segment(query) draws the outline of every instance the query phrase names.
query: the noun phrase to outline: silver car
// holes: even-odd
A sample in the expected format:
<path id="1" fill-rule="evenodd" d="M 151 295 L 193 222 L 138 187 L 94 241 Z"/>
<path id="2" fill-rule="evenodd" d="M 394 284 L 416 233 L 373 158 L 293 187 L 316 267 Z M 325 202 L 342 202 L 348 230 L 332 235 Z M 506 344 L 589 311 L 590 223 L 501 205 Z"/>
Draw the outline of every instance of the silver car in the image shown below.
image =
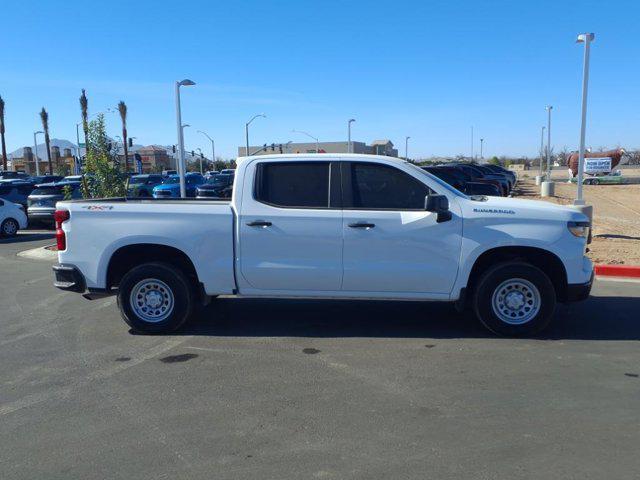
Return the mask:
<path id="1" fill-rule="evenodd" d="M 58 183 L 44 184 L 37 185 L 28 197 L 28 204 L 27 213 L 30 220 L 35 221 L 41 221 L 50 223 L 54 223 L 54 215 L 57 202 L 65 199 L 65 187 L 68 187 L 71 199 L 77 199 L 82 198 L 82 195 L 79 182 L 71 182 L 63 181 Z"/>

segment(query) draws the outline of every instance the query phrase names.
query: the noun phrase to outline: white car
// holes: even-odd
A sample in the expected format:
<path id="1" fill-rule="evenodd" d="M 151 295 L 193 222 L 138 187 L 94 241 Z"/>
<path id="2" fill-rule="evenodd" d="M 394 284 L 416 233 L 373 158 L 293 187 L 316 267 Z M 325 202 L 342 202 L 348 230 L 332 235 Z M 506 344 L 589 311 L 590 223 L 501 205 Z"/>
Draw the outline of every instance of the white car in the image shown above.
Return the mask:
<path id="1" fill-rule="evenodd" d="M 19 229 L 23 229 L 27 227 L 28 223 L 27 216 L 22 205 L 13 203 L 6 200 L 0 199 L 0 236 L 7 237 L 11 237 L 16 235 Z"/>
<path id="2" fill-rule="evenodd" d="M 159 200 L 119 199 L 58 201 L 56 219 L 59 264 L 54 266 L 57 288 L 87 293 L 86 298 L 116 293 L 123 318 L 134 330 L 149 333 L 169 332 L 181 326 L 199 303 L 223 294 L 250 297 L 291 297 L 452 301 L 460 310 L 468 305 L 487 328 L 502 335 L 525 336 L 538 332 L 550 322 L 557 302 L 579 301 L 589 296 L 593 275 L 592 262 L 585 256 L 590 227 L 589 218 L 572 208 L 539 201 L 480 196 L 468 197 L 429 173 L 405 161 L 381 156 L 345 154 L 251 156 L 239 159 L 231 201 L 176 199 Z"/>

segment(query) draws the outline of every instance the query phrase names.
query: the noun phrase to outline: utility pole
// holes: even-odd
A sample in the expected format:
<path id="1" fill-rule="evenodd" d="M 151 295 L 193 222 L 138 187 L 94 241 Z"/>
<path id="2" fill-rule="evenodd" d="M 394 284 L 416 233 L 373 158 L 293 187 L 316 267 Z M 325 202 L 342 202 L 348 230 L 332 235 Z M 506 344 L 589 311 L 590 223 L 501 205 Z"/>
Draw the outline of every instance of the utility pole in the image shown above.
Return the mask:
<path id="1" fill-rule="evenodd" d="M 480 138 L 480 159 L 483 160 L 483 146 L 484 138 Z"/>
<path id="2" fill-rule="evenodd" d="M 475 127 L 471 126 L 471 145 L 470 158 L 472 162 L 474 158 L 473 157 L 474 139 L 474 128 Z"/>
<path id="3" fill-rule="evenodd" d="M 542 177 L 543 170 L 544 144 L 544 132 L 546 127 L 542 125 L 541 130 L 540 151 L 540 159 L 539 172 L 539 176 Z"/>
<path id="4" fill-rule="evenodd" d="M 176 116 L 178 140 L 178 160 L 179 158 L 178 172 L 180 176 L 180 194 L 182 198 L 186 198 L 185 170 L 184 147 L 183 126 L 181 118 L 180 89 L 181 86 L 192 86 L 196 83 L 188 79 L 183 80 L 175 83 Z"/>
<path id="5" fill-rule="evenodd" d="M 353 153 L 352 143 L 351 138 L 351 123 L 357 121 L 354 119 L 349 119 L 348 122 L 348 153 Z"/>
<path id="6" fill-rule="evenodd" d="M 546 154 L 547 162 L 547 181 L 551 181 L 551 113 L 553 106 L 550 105 L 545 108 L 548 112 L 547 137 L 547 150 Z"/>
<path id="7" fill-rule="evenodd" d="M 595 34 L 591 33 L 586 33 L 578 36 L 577 43 L 584 43 L 584 62 L 583 71 L 582 94 L 581 132 L 580 136 L 579 159 L 577 185 L 577 195 L 574 204 L 581 206 L 586 204 L 583 198 L 583 192 L 584 160 L 585 142 L 586 126 L 587 102 L 589 71 L 589 66 L 590 44 L 595 38 Z"/>
<path id="8" fill-rule="evenodd" d="M 256 118 L 261 117 L 266 118 L 266 115 L 263 113 L 259 114 L 257 114 L 252 117 L 245 125 L 245 131 L 246 147 L 245 156 L 249 156 L 250 155 L 249 150 L 249 126 Z"/>
<path id="9" fill-rule="evenodd" d="M 410 136 L 406 136 L 405 139 L 405 160 L 407 160 L 409 159 L 408 154 L 408 142 L 411 137 Z"/>

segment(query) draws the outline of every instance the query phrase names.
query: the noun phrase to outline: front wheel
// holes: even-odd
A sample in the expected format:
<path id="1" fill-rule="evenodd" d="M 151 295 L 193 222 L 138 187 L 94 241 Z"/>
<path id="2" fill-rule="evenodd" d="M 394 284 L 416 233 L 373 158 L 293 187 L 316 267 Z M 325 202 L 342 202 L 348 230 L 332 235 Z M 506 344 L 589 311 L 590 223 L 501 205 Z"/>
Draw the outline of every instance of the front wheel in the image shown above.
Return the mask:
<path id="1" fill-rule="evenodd" d="M 120 282 L 117 299 L 118 305 L 124 321 L 136 332 L 148 334 L 159 334 L 173 332 L 182 326 L 189 318 L 193 310 L 194 300 L 191 285 L 189 281 L 182 271 L 168 264 L 152 262 L 140 265 L 127 272 Z"/>
<path id="2" fill-rule="evenodd" d="M 530 264 L 522 262 L 509 262 L 496 265 L 485 272 L 479 279 L 473 300 L 474 309 L 477 317 L 486 328 L 499 335 L 510 336 L 526 336 L 535 334 L 543 330 L 551 320 L 556 306 L 556 293 L 552 282 L 544 272 Z"/>

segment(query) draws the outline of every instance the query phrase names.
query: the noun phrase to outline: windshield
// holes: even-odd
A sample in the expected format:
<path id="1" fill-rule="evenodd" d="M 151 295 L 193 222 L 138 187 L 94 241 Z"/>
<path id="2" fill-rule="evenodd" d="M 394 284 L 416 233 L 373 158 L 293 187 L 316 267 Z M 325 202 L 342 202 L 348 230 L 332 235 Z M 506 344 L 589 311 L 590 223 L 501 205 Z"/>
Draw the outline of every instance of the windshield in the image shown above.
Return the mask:
<path id="1" fill-rule="evenodd" d="M 179 183 L 179 176 L 172 176 L 167 178 L 161 183 L 166 184 L 175 184 Z"/>
<path id="2" fill-rule="evenodd" d="M 468 198 L 467 196 L 442 180 L 434 175 L 426 171 L 415 165 L 405 161 L 405 164 L 411 167 L 414 171 L 419 172 L 420 175 L 424 177 L 425 176 L 427 177 L 449 192 L 459 197 Z"/>
<path id="3" fill-rule="evenodd" d="M 144 184 L 146 181 L 148 177 L 144 176 L 134 176 L 129 179 L 129 184 Z"/>
<path id="4" fill-rule="evenodd" d="M 223 185 L 227 185 L 229 182 L 229 177 L 227 176 L 216 175 L 208 180 L 206 183 L 209 184 L 221 186 Z"/>

